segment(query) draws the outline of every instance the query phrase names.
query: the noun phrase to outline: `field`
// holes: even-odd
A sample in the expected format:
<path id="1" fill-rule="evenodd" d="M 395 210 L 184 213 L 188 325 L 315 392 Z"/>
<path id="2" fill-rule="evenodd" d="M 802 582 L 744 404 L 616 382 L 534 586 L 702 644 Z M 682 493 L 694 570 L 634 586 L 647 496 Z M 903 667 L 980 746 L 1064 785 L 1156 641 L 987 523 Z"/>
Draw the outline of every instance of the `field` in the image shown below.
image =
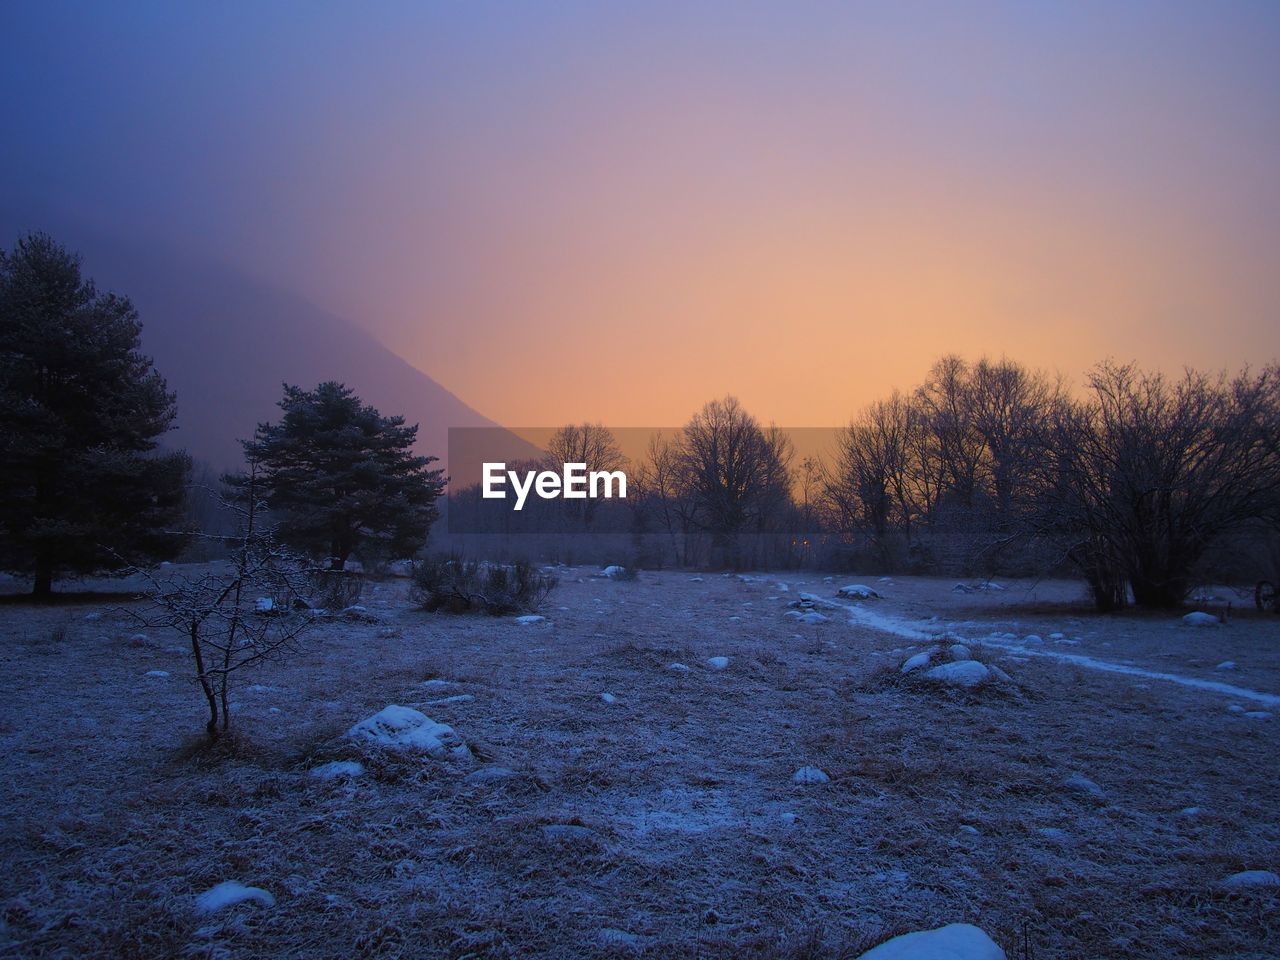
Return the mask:
<path id="1" fill-rule="evenodd" d="M 147 957 L 853 957 L 894 933 L 964 921 L 984 928 L 1012 958 L 1275 958 L 1280 950 L 1280 889 L 1221 885 L 1237 871 L 1280 869 L 1280 622 L 1235 605 L 1226 625 L 1188 627 L 1177 614 L 1096 616 L 1072 582 L 1004 582 L 1005 589 L 957 593 L 953 580 L 868 581 L 884 599 L 844 601 L 821 575 L 647 573 L 618 582 L 566 567 L 539 623 L 422 613 L 408 604 L 404 580 L 368 584 L 363 614 L 319 626 L 299 653 L 246 675 L 235 690 L 234 736 L 214 750 L 201 745 L 202 709 L 181 636 L 138 629 L 122 601 L 99 597 L 55 607 L 0 604 L 0 734 L 3 800 L 0 955 Z M 343 733 L 390 703 L 411 706 L 456 729 L 473 758 L 453 761 L 359 744 Z M 972 690 L 929 684 L 899 667 L 946 632 L 1009 677 Z M 226 879 L 265 889 L 275 899 L 199 914 L 195 898 Z M 361 762 L 362 775 L 321 780 L 310 771 L 335 759 Z M 826 600 L 809 623 L 784 614 L 803 590 Z M 795 783 L 792 774 L 809 765 L 827 773 L 829 782 Z"/>

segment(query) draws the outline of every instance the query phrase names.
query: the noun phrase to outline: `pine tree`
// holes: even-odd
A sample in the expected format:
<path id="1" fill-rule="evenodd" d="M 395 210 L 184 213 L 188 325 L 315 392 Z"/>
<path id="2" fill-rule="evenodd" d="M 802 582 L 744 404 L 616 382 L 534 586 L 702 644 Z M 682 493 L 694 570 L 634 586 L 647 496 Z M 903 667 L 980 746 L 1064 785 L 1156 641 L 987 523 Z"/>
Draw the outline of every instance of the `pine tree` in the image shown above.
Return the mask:
<path id="1" fill-rule="evenodd" d="M 48 596 L 58 575 L 110 569 L 172 557 L 183 545 L 183 538 L 168 531 L 179 523 L 190 460 L 185 453 L 154 454 L 157 438 L 168 430 L 175 415 L 175 399 L 149 358 L 140 353 L 141 323 L 129 299 L 98 291 L 91 280 L 82 279 L 80 258 L 39 232 L 20 239 L 10 253 L 0 252 L 0 568 L 34 575 L 34 595 Z"/>
<path id="2" fill-rule="evenodd" d="M 411 453 L 418 426 L 406 426 L 402 416 L 383 416 L 343 384 L 330 381 L 308 391 L 285 383 L 279 423 L 259 425 L 253 440 L 243 442 L 248 462 L 258 469 L 258 482 L 266 492 L 267 506 L 280 517 L 279 534 L 286 543 L 317 556 L 327 557 L 334 569 L 340 569 L 353 552 L 365 547 L 384 556 L 410 556 L 425 543 L 431 525 L 438 516 L 436 501 L 445 485 L 441 470 L 428 468 L 437 459 Z"/>

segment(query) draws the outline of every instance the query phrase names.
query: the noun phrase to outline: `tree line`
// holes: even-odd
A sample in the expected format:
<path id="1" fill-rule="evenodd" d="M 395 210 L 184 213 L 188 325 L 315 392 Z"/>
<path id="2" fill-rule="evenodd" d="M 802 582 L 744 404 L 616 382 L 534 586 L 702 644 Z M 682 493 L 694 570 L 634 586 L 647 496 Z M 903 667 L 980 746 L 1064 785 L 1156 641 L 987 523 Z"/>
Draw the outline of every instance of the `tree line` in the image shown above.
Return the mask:
<path id="1" fill-rule="evenodd" d="M 938 360 L 920 385 L 871 403 L 831 436 L 824 450 L 798 457 L 792 435 L 756 419 L 733 396 L 710 401 L 675 432 L 649 436 L 647 449 L 628 462 L 611 431 L 598 424 L 569 425 L 555 433 L 542 460 L 514 467 L 584 463 L 589 471 L 630 467 L 627 501 L 568 500 L 538 504 L 524 517 L 482 511 L 476 488 L 450 492 L 450 520 L 476 519 L 469 529 L 500 534 L 547 529 L 627 536 L 638 564 L 731 567 L 819 566 L 863 571 L 1017 575 L 1075 569 L 1101 608 L 1180 605 L 1207 563 L 1251 540 L 1274 545 L 1280 522 L 1280 365 L 1216 376 L 1191 370 L 1174 377 L 1108 361 L 1093 368 L 1082 390 L 1008 360 Z M 243 442 L 247 470 L 219 479 L 216 495 L 193 483 L 191 457 L 159 446 L 176 415 L 177 399 L 140 347 L 141 322 L 129 298 L 103 292 L 82 276 L 80 259 L 45 235 L 32 233 L 0 257 L 0 568 L 31 576 L 35 595 L 48 596 L 57 577 L 120 569 L 175 557 L 208 527 L 218 497 L 260 497 L 284 544 L 337 571 L 352 557 L 395 559 L 420 553 L 437 518 L 445 480 L 434 459 L 413 454 L 417 427 L 372 408 L 341 383 L 284 387 L 280 417 Z"/>
<path id="2" fill-rule="evenodd" d="M 1246 541 L 1275 545 L 1280 519 L 1280 366 L 1219 376 L 1188 370 L 1177 378 L 1107 361 L 1093 368 L 1082 391 L 1072 393 L 1061 379 L 1030 370 L 1012 361 L 945 356 L 916 388 L 871 403 L 828 438 L 823 452 L 798 458 L 791 435 L 757 420 L 733 396 L 709 402 L 676 432 L 650 435 L 646 451 L 630 461 L 631 493 L 626 503 L 544 502 L 518 518 L 502 505 L 490 508 L 488 526 L 476 487 L 453 492 L 448 509 L 463 530 L 500 534 L 581 531 L 630 535 L 636 563 L 741 568 L 807 565 L 875 572 L 1030 575 L 1073 570 L 1084 578 L 1099 609 L 1177 606 L 1184 601 L 1207 561 Z M 557 469 L 566 461 L 613 469 L 625 461 L 613 434 L 600 424 L 579 424 L 557 431 L 544 460 L 521 465 Z"/>

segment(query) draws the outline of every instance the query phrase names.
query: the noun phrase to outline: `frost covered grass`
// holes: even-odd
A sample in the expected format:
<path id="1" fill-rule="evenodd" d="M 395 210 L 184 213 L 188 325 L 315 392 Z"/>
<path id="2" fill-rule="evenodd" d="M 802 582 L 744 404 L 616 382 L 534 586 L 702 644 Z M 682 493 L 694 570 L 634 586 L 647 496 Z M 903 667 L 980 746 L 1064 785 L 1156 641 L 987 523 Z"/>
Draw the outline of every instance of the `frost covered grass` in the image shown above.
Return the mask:
<path id="1" fill-rule="evenodd" d="M 1280 794 L 1273 783 L 1280 722 L 1220 691 L 1043 656 L 1054 650 L 1160 674 L 1221 681 L 1226 660 L 1232 687 L 1280 694 L 1280 621 L 1239 614 L 1217 630 L 1187 628 L 1177 616 L 1094 616 L 1066 583 L 959 594 L 951 581 L 901 579 L 875 586 L 884 599 L 837 597 L 845 581 L 810 575 L 743 578 L 644 573 L 622 585 L 583 570 L 560 570 L 561 585 L 534 627 L 506 618 L 462 618 L 413 610 L 403 582 L 371 583 L 362 599 L 369 617 L 317 627 L 317 642 L 296 660 L 270 664 L 240 682 L 231 738 L 210 747 L 200 739 L 201 706 L 180 637 L 138 630 L 107 603 L 45 608 L 0 604 L 5 663 L 0 710 L 3 803 L 0 949 L 7 955 L 192 956 L 853 957 L 894 934 L 971 922 L 1019 958 L 1025 930 L 1035 956 L 1271 956 L 1280 933 L 1280 891 L 1266 884 L 1224 883 L 1237 873 L 1280 870 Z M 453 727 L 472 755 L 439 758 L 346 733 L 394 703 Z M 1010 682 L 957 690 L 900 673 L 910 655 L 963 642 L 974 659 L 1007 672 Z M 816 624 L 785 617 L 786 603 L 804 591 L 833 602 Z"/>

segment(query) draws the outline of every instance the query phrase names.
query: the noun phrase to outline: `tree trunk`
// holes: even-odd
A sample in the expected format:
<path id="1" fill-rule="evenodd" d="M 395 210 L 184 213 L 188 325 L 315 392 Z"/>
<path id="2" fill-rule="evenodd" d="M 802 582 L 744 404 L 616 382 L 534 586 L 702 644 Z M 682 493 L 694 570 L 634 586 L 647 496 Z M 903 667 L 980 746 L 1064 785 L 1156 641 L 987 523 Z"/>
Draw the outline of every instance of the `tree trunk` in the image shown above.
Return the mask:
<path id="1" fill-rule="evenodd" d="M 34 583 L 32 593 L 34 597 L 46 599 L 52 596 L 53 566 L 50 558 L 44 555 L 38 555 L 36 559 Z"/>

